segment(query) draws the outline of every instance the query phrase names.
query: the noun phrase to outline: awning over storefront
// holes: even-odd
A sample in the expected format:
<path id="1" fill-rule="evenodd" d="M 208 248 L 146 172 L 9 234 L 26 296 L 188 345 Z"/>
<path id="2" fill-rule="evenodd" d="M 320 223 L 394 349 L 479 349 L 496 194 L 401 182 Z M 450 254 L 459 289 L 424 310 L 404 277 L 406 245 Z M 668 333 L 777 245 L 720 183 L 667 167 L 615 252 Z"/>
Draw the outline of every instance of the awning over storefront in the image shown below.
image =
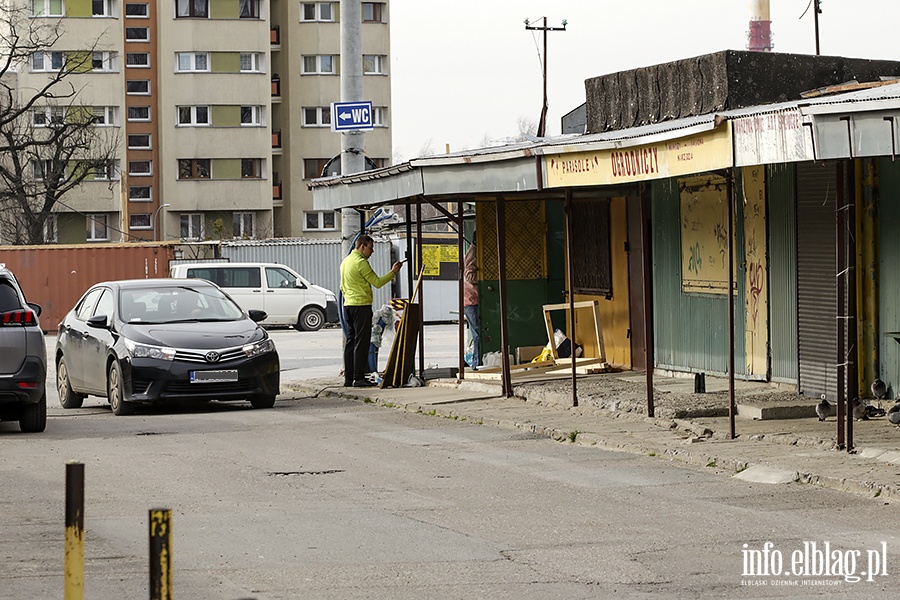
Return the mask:
<path id="1" fill-rule="evenodd" d="M 416 159 L 391 167 L 345 176 L 312 180 L 314 209 L 364 208 L 406 202 L 415 197 L 431 198 L 490 195 L 580 186 L 612 186 L 625 183 L 701 173 L 722 168 L 868 156 L 897 156 L 900 152 L 900 82 L 887 81 L 858 85 L 863 89 L 674 120 L 656 124 L 595 134 L 562 136 L 504 146 Z"/>

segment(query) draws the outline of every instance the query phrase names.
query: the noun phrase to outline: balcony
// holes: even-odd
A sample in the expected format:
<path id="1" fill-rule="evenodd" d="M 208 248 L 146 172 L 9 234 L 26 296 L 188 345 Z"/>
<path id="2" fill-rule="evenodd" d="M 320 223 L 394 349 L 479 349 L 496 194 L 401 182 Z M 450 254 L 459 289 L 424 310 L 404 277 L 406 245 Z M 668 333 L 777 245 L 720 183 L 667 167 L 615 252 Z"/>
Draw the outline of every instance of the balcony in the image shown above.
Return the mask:
<path id="1" fill-rule="evenodd" d="M 275 101 L 280 102 L 281 98 L 281 89 L 280 78 L 277 74 L 273 74 L 271 81 L 271 89 L 272 99 Z"/>
<path id="2" fill-rule="evenodd" d="M 283 200 L 282 187 L 283 184 L 281 182 L 273 184 L 273 200 L 278 201 Z"/>
<path id="3" fill-rule="evenodd" d="M 280 46 L 281 42 L 280 41 L 280 26 L 271 26 L 270 33 L 270 42 L 271 46 Z"/>
<path id="4" fill-rule="evenodd" d="M 283 147 L 282 144 L 282 133 L 279 129 L 278 131 L 272 131 L 272 144 L 273 154 L 280 154 Z"/>

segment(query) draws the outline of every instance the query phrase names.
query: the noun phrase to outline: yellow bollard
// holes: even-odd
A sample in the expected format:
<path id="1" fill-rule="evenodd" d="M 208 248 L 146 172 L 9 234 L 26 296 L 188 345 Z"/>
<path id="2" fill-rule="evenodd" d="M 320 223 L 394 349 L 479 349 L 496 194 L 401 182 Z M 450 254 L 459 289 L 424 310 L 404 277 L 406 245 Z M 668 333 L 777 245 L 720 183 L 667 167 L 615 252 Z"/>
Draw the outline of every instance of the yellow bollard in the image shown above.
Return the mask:
<path id="1" fill-rule="evenodd" d="M 172 600 L 173 596 L 172 585 L 172 572 L 171 568 L 172 556 L 171 531 L 171 509 L 150 509 L 149 515 L 150 585 L 150 600 Z"/>
<path id="2" fill-rule="evenodd" d="M 65 537 L 64 600 L 84 600 L 84 464 L 71 461 L 66 464 Z"/>

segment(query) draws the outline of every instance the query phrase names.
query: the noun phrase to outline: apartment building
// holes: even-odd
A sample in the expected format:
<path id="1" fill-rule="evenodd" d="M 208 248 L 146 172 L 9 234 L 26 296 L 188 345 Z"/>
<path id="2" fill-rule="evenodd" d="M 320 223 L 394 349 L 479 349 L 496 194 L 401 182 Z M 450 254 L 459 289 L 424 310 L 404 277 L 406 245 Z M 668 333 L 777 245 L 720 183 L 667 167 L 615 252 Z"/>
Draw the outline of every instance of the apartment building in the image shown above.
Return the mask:
<path id="1" fill-rule="evenodd" d="M 27 0 L 35 19 L 58 20 L 65 32 L 50 51 L 37 53 L 28 68 L 18 74 L 19 89 L 33 88 L 74 57 L 91 53 L 90 65 L 69 77 L 79 91 L 75 105 L 92 107 L 96 127 L 104 128 L 118 149 L 108 168 L 98 169 L 78 188 L 67 195 L 46 229 L 47 241 L 63 243 L 141 240 L 187 240 L 274 237 L 334 237 L 340 230 L 339 213 L 313 210 L 307 180 L 320 176 L 325 165 L 340 153 L 340 134 L 331 131 L 330 104 L 340 100 L 340 3 L 283 0 Z M 378 166 L 389 164 L 391 154 L 388 2 L 362 2 L 362 38 L 365 99 L 374 101 L 376 129 L 366 134 L 366 155 Z M 34 108 L 35 126 L 49 122 L 60 106 Z"/>

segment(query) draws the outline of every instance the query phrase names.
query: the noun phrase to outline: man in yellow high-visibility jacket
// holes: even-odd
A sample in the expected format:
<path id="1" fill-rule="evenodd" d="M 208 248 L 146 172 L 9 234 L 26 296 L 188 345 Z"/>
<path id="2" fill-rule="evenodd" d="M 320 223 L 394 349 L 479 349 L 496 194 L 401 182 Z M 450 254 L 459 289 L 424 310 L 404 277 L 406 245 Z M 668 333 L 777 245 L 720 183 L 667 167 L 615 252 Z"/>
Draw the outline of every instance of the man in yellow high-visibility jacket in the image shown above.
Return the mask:
<path id="1" fill-rule="evenodd" d="M 371 338 L 373 311 L 372 310 L 372 287 L 380 288 L 394 279 L 401 267 L 402 262 L 395 262 L 389 272 L 379 277 L 375 273 L 368 261 L 374 250 L 374 240 L 369 236 L 364 234 L 357 237 L 355 249 L 342 261 L 340 268 L 341 278 L 340 288 L 343 296 L 343 312 L 346 331 L 343 356 L 344 360 L 344 387 L 370 387 L 376 385 L 365 378 L 368 365 L 368 355 Z"/>

